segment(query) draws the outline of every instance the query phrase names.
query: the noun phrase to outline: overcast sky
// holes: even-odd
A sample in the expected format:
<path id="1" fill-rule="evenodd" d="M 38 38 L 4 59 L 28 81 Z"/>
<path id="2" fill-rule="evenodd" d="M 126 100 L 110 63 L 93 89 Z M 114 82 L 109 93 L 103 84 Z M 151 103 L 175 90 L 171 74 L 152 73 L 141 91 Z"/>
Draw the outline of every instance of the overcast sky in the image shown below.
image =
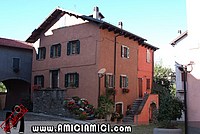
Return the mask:
<path id="1" fill-rule="evenodd" d="M 106 21 L 114 25 L 117 25 L 119 21 L 123 21 L 123 28 L 128 31 L 147 39 L 147 42 L 155 46 L 160 48 L 155 54 L 155 61 L 158 62 L 162 60 L 163 65 L 173 67 L 174 62 L 172 53 L 173 49 L 169 44 L 177 35 L 179 30 L 183 31 L 187 30 L 186 23 L 186 4 L 185 0 L 124 0 L 126 1 L 118 0 L 29 0 L 1 0 L 0 5 L 0 37 L 15 39 L 24 41 L 28 38 L 34 29 L 38 27 L 53 10 L 58 6 L 64 9 L 73 11 L 81 14 L 88 15 L 92 13 L 94 6 L 98 6 L 101 12 L 105 17 L 104 21 Z"/>

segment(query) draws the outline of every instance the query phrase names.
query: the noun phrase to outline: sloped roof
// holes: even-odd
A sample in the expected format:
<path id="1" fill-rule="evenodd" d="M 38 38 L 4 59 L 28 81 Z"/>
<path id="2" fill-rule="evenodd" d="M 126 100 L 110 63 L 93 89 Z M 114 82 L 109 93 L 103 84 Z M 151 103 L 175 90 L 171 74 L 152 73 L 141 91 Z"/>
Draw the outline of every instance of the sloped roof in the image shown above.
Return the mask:
<path id="1" fill-rule="evenodd" d="M 32 50 L 33 48 L 33 46 L 29 43 L 21 41 L 10 39 L 4 38 L 0 38 L 0 46 L 13 47 L 17 48 L 30 49 Z"/>
<path id="2" fill-rule="evenodd" d="M 37 41 L 42 33 L 44 33 L 58 21 L 63 15 L 67 14 L 71 16 L 73 16 L 77 18 L 80 18 L 85 21 L 85 20 L 91 22 L 96 23 L 99 27 L 101 29 L 106 29 L 110 32 L 114 32 L 116 34 L 120 34 L 120 35 L 133 40 L 136 41 L 138 41 L 139 45 L 142 45 L 147 46 L 155 51 L 155 50 L 159 49 L 158 48 L 154 46 L 144 42 L 147 41 L 147 40 L 139 36 L 125 30 L 115 26 L 102 20 L 97 19 L 90 17 L 92 16 L 80 15 L 58 8 L 56 8 L 49 16 L 38 28 L 33 31 L 31 35 L 30 35 L 26 41 L 27 42 L 33 43 Z"/>
<path id="3" fill-rule="evenodd" d="M 185 31 L 185 32 L 181 34 L 170 43 L 170 45 L 175 46 L 175 45 L 186 37 L 187 37 L 188 33 L 188 31 Z"/>

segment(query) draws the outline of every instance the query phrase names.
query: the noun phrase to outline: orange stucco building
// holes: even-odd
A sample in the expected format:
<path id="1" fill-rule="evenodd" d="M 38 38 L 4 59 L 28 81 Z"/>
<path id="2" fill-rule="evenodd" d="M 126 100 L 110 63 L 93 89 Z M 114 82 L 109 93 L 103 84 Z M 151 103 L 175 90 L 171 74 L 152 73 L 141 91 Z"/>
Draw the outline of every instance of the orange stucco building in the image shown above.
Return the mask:
<path id="1" fill-rule="evenodd" d="M 120 112 L 126 115 L 126 112 L 136 99 L 143 98 L 145 93 L 151 93 L 153 75 L 154 53 L 157 48 L 145 42 L 147 40 L 143 38 L 127 31 L 122 29 L 122 22 L 119 28 L 102 20 L 104 17 L 99 11 L 96 6 L 93 15 L 88 16 L 80 15 L 58 8 L 37 28 L 27 40 L 27 42 L 35 43 L 34 45 L 36 49 L 33 54 L 32 81 L 32 85 L 39 85 L 44 89 L 50 88 L 51 89 L 60 89 L 65 90 L 65 96 L 66 98 L 74 96 L 78 96 L 82 98 L 85 98 L 97 108 L 98 102 L 98 96 L 105 93 L 105 89 L 114 89 L 116 93 L 114 97 L 116 111 Z M 157 98 L 154 94 L 154 98 L 149 96 L 145 102 L 148 106 L 144 105 L 143 109 L 148 108 L 144 114 L 149 114 L 150 104 L 151 102 L 155 102 L 157 107 L 158 102 Z M 99 70 L 103 69 L 104 71 L 102 77 L 98 77 Z M 138 115 L 137 118 L 137 123 L 144 119 Z M 149 122 L 149 117 L 144 121 Z"/>

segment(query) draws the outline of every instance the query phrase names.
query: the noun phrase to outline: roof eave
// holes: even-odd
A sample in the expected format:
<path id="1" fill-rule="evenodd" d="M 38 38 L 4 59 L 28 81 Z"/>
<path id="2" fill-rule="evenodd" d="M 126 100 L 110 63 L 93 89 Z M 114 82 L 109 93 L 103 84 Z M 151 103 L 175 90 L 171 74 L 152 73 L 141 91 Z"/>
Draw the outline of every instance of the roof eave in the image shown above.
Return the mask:
<path id="1" fill-rule="evenodd" d="M 171 42 L 170 41 L 170 45 L 174 46 L 186 37 L 187 37 L 188 33 L 188 31 L 185 31 L 185 32 L 181 34 Z"/>

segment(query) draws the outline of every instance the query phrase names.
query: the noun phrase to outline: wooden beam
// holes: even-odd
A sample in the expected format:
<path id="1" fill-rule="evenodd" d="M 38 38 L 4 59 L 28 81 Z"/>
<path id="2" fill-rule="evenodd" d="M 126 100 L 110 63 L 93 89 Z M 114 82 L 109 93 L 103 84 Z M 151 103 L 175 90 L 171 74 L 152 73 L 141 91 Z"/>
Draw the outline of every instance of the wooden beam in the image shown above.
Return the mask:
<path id="1" fill-rule="evenodd" d="M 126 37 L 130 37 L 130 35 L 126 33 L 124 35 L 125 39 Z"/>
<path id="2" fill-rule="evenodd" d="M 114 30 L 114 28 L 112 27 L 108 27 L 108 30 L 109 32 Z"/>

